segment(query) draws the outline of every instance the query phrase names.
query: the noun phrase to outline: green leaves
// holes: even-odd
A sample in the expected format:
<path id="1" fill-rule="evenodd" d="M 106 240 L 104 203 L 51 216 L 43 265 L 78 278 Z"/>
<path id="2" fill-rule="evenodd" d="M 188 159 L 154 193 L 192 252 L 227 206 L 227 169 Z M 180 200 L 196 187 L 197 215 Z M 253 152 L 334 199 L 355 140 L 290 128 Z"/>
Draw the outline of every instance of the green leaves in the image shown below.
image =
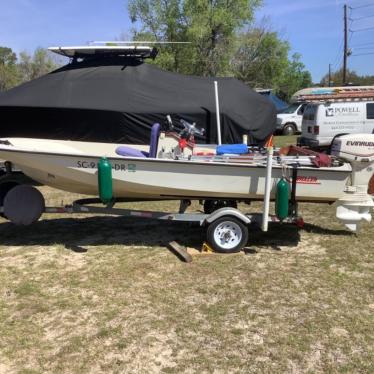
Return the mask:
<path id="1" fill-rule="evenodd" d="M 192 45 L 182 46 L 170 45 L 162 48 L 162 55 L 166 53 L 170 58 L 160 58 L 156 63 L 161 67 L 182 73 L 207 76 L 224 75 L 230 74 L 231 70 L 230 63 L 234 49 L 234 43 L 238 31 L 245 25 L 252 22 L 254 11 L 260 4 L 260 0 L 130 0 L 129 5 L 129 11 L 131 20 L 140 24 L 139 28 L 134 31 L 136 35 L 143 32 L 149 33 L 158 41 L 190 41 Z"/>
<path id="2" fill-rule="evenodd" d="M 300 56 L 296 54 L 289 59 L 290 46 L 288 42 L 280 39 L 276 32 L 267 30 L 265 27 L 257 27 L 240 34 L 238 38 L 238 47 L 236 52 L 232 61 L 233 69 L 237 78 L 242 80 L 251 87 L 262 88 L 272 88 L 281 96 L 286 100 L 290 98 L 294 92 L 312 84 L 310 73 L 305 70 L 305 66 L 300 61 Z"/>
<path id="3" fill-rule="evenodd" d="M 16 85 L 19 81 L 19 77 L 16 64 L 17 60 L 17 56 L 10 48 L 4 47 L 0 47 L 0 91 L 6 90 Z"/>
<path id="4" fill-rule="evenodd" d="M 355 85 L 359 85 L 363 86 L 368 85 L 373 85 L 374 83 L 374 76 L 366 75 L 368 76 L 361 76 L 357 74 L 357 72 L 348 69 L 347 72 L 347 80 L 350 84 Z M 343 71 L 341 68 L 340 70 L 336 71 L 331 74 L 331 85 L 334 86 L 339 86 L 343 84 Z M 326 74 L 321 80 L 320 84 L 328 86 L 328 74 Z"/>
<path id="5" fill-rule="evenodd" d="M 53 60 L 48 51 L 42 48 L 37 48 L 32 56 L 24 51 L 20 53 L 19 60 L 17 60 L 17 56 L 10 48 L 4 47 L 0 47 L 0 92 L 11 88 L 19 84 L 39 77 L 57 68 L 59 64 Z"/>
<path id="6" fill-rule="evenodd" d="M 133 37 L 137 40 L 174 41 L 190 41 L 190 45 L 169 45 L 161 47 L 161 52 L 154 63 L 164 69 L 181 73 L 205 76 L 235 76 L 243 81 L 251 87 L 260 87 L 273 88 L 287 98 L 299 89 L 311 85 L 311 77 L 297 55 L 289 59 L 290 46 L 288 42 L 281 39 L 276 32 L 269 30 L 264 27 L 251 27 L 254 20 L 254 11 L 261 6 L 262 1 L 258 0 L 130 0 L 128 7 L 131 20 L 136 26 Z"/>

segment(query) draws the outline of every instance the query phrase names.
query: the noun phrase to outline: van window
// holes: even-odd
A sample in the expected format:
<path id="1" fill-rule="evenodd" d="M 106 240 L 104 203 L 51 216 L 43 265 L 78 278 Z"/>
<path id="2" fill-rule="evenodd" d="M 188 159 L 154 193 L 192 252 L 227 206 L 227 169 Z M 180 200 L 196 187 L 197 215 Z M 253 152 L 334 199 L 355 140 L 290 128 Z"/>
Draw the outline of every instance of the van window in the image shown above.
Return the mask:
<path id="1" fill-rule="evenodd" d="M 367 105 L 367 119 L 374 119 L 374 103 L 370 103 L 368 104 Z"/>
<path id="2" fill-rule="evenodd" d="M 307 104 L 303 104 L 303 106 L 302 104 L 298 110 L 297 114 L 299 115 L 303 115 L 306 105 Z"/>
<path id="3" fill-rule="evenodd" d="M 295 112 L 299 106 L 299 104 L 293 104 L 289 106 L 280 112 L 281 113 L 291 114 Z"/>
<path id="4" fill-rule="evenodd" d="M 315 117 L 315 107 L 311 105 L 307 105 L 309 106 L 306 106 L 303 117 L 303 119 L 307 120 L 314 121 Z"/>

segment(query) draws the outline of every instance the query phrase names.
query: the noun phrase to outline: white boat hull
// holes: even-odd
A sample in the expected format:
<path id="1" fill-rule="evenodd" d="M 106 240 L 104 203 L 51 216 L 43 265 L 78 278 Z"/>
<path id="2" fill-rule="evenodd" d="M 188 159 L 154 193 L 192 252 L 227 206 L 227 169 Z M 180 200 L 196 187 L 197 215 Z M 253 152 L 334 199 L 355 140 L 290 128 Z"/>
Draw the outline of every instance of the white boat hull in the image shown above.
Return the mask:
<path id="1" fill-rule="evenodd" d="M 8 139 L 12 145 L 0 147 L 0 158 L 13 162 L 27 175 L 38 182 L 63 190 L 90 195 L 98 195 L 97 166 L 100 157 L 107 156 L 113 167 L 113 193 L 116 198 L 147 199 L 175 199 L 188 198 L 195 199 L 214 198 L 244 200 L 264 198 L 266 168 L 255 164 L 176 160 L 118 157 L 114 152 L 116 145 L 110 144 L 73 142 L 30 139 Z M 321 168 L 307 167 L 298 167 L 298 174 L 296 196 L 298 201 L 321 201 L 332 202 L 342 197 L 346 187 L 350 182 L 351 168 L 348 163 L 338 167 Z M 274 198 L 277 181 L 282 177 L 282 168 L 278 164 L 273 168 L 271 197 Z"/>

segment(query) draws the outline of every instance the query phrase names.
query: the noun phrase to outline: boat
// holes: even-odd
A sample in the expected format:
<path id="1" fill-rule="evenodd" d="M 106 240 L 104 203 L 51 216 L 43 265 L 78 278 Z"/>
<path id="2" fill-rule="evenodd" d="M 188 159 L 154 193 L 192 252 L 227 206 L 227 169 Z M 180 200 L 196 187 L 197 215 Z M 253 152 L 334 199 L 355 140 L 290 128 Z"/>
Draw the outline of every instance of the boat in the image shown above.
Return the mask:
<path id="1" fill-rule="evenodd" d="M 19 186 L 7 179 L 0 179 L 0 214 L 19 224 L 29 224 L 38 220 L 43 212 L 91 212 L 111 214 L 125 214 L 122 210 L 112 210 L 116 201 L 181 200 L 180 214 L 153 214 L 149 212 L 129 214 L 133 216 L 171 220 L 192 220 L 208 226 L 208 240 L 217 250 L 230 251 L 242 248 L 248 235 L 246 226 L 255 220 L 236 209 L 238 202 L 264 201 L 263 230 L 267 232 L 267 224 L 269 217 L 269 201 L 277 199 L 278 186 L 282 182 L 291 186 L 291 207 L 280 220 L 297 218 L 297 202 L 335 203 L 337 207 L 336 215 L 351 231 L 357 231 L 362 221 L 371 221 L 371 210 L 374 205 L 368 186 L 372 185 L 374 164 L 374 134 L 356 134 L 337 137 L 332 143 L 330 155 L 321 154 L 296 147 L 275 150 L 269 143 L 266 147 L 248 145 L 246 140 L 241 144 L 222 145 L 217 81 L 215 83 L 216 99 L 215 104 L 217 144 L 195 144 L 195 137 L 204 136 L 203 130 L 179 118 L 182 129 L 176 130 L 169 119 L 165 128 L 156 122 L 152 125 L 149 146 L 74 140 L 31 138 L 9 136 L 0 138 L 0 158 L 12 164 L 33 180 L 60 190 L 100 197 L 106 208 L 87 208 L 78 203 L 71 207 L 46 210 L 44 199 L 34 187 Z M 183 216 L 189 200 L 205 201 L 203 215 Z M 92 52 L 86 49 L 72 48 L 58 51 L 79 58 Z M 106 182 L 110 197 L 103 197 L 101 165 L 106 164 Z M 272 133 L 273 125 L 268 123 L 268 129 L 258 138 L 264 140 Z M 102 51 L 111 55 L 118 52 L 110 46 Z M 273 108 L 262 119 L 272 118 Z"/>
<path id="2" fill-rule="evenodd" d="M 264 211 L 262 220 L 263 231 L 267 231 L 268 219 L 273 220 L 269 214 L 269 200 L 278 198 L 276 192 L 279 184 L 285 181 L 292 185 L 291 197 L 291 207 L 281 219 L 297 219 L 297 202 L 302 201 L 337 204 L 336 216 L 352 231 L 356 232 L 363 221 L 371 222 L 371 210 L 374 205 L 372 196 L 367 193 L 370 179 L 373 179 L 374 151 L 374 135 L 346 135 L 334 140 L 331 151 L 331 156 L 310 154 L 302 148 L 301 154 L 286 155 L 279 149 L 273 157 L 271 147 L 265 152 L 260 149 L 250 149 L 244 144 L 238 145 L 241 150 L 237 155 L 232 145 L 228 146 L 229 153 L 223 151 L 224 145 L 216 146 L 215 150 L 195 147 L 191 138 L 195 128 L 189 124 L 188 133 L 160 132 L 160 125 L 156 124 L 152 129 L 152 138 L 148 152 L 143 150 L 118 144 L 23 138 L 0 138 L 0 157 L 14 164 L 28 176 L 34 180 L 57 189 L 100 197 L 106 208 L 90 208 L 77 201 L 72 207 L 46 209 L 42 194 L 33 187 L 0 182 L 0 213 L 16 224 L 30 224 L 38 220 L 43 212 L 62 213 L 97 213 L 126 215 L 138 217 L 197 222 L 207 226 L 207 240 L 215 250 L 228 253 L 239 250 L 246 245 L 248 238 L 248 224 L 256 221 L 256 217 L 243 214 L 237 208 L 236 203 L 241 201 L 264 200 Z M 180 214 L 124 211 L 113 207 L 116 201 L 181 200 Z M 185 214 L 189 200 L 204 200 L 212 209 L 204 214 Z M 102 198 L 100 166 L 104 162 L 108 165 L 110 192 L 109 198 Z M 98 203 L 97 198 L 88 201 Z"/>
<path id="3" fill-rule="evenodd" d="M 198 137 L 197 142 L 208 144 L 217 142 L 216 125 L 216 109 L 214 97 L 214 82 L 218 81 L 220 94 L 220 119 L 222 123 L 222 143 L 241 143 L 242 135 L 246 133 L 251 142 L 261 144 L 272 134 L 276 123 L 276 111 L 272 103 L 235 78 L 221 78 L 190 76 L 163 70 L 147 61 L 157 55 L 158 43 L 140 42 L 95 42 L 84 46 L 72 46 L 50 47 L 52 52 L 69 57 L 69 63 L 50 73 L 0 94 L 1 138 L 14 137 L 36 138 L 131 144 L 148 144 L 151 127 L 155 122 L 162 122 L 167 114 L 171 115 L 175 124 L 181 126 L 179 122 L 181 118 L 197 123 L 206 130 L 203 136 Z"/>
<path id="4" fill-rule="evenodd" d="M 307 88 L 297 91 L 291 98 L 291 103 L 316 102 L 335 102 L 358 101 L 374 101 L 374 86 L 344 86 L 342 87 L 319 87 Z"/>
<path id="5" fill-rule="evenodd" d="M 119 156 L 116 152 L 119 144 L 20 138 L 0 139 L 0 157 L 12 162 L 28 176 L 41 183 L 62 190 L 90 195 L 98 195 L 97 174 L 97 166 L 101 157 L 105 156 L 112 165 L 113 195 L 117 198 L 122 198 L 178 200 L 183 199 L 227 199 L 244 200 L 261 199 L 264 193 L 265 183 L 265 170 L 264 157 L 257 160 L 250 157 L 229 157 L 203 156 L 171 158 L 154 158 Z M 348 162 L 339 166 L 316 168 L 312 166 L 298 166 L 297 197 L 298 201 L 315 201 L 334 202 L 342 196 L 353 170 Z M 273 165 L 273 197 L 276 184 L 283 175 L 288 176 L 292 169 L 286 169 L 281 161 Z M 299 162 L 295 157 L 294 162 Z"/>
<path id="6" fill-rule="evenodd" d="M 113 193 L 114 198 L 175 200 L 188 199 L 217 199 L 250 201 L 263 198 L 265 187 L 266 155 L 259 150 L 238 154 L 225 154 L 205 153 L 200 151 L 204 149 L 190 141 L 198 130 L 186 122 L 187 134 L 182 130 L 179 134 L 174 131 L 161 131 L 161 126 L 156 124 L 148 153 L 142 149 L 118 144 L 57 140 L 21 138 L 0 139 L 0 158 L 11 162 L 31 178 L 43 184 L 62 190 L 90 195 L 98 195 L 97 173 L 98 163 L 102 157 L 107 158 L 112 167 Z M 275 197 L 276 186 L 281 177 L 291 181 L 293 171 L 297 171 L 297 179 L 296 200 L 301 201 L 312 201 L 332 203 L 344 197 L 348 187 L 352 186 L 352 180 L 358 185 L 367 185 L 372 175 L 371 166 L 374 159 L 374 135 L 348 135 L 335 139 L 330 166 L 315 167 L 313 161 L 315 155 L 298 155 L 290 156 L 279 154 L 275 156 L 272 165 L 272 181 L 271 198 Z M 180 144 L 183 138 L 187 140 L 182 148 Z"/>

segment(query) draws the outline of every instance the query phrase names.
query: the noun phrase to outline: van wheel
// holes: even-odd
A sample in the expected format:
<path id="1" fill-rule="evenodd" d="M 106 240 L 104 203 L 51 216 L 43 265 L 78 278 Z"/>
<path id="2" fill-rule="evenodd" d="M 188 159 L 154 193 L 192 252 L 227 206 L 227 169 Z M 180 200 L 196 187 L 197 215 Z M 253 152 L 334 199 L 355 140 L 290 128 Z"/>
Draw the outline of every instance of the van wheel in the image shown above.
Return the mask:
<path id="1" fill-rule="evenodd" d="M 285 135 L 294 135 L 296 133 L 296 129 L 294 125 L 290 123 L 288 124 L 287 124 L 283 127 L 282 134 Z"/>

